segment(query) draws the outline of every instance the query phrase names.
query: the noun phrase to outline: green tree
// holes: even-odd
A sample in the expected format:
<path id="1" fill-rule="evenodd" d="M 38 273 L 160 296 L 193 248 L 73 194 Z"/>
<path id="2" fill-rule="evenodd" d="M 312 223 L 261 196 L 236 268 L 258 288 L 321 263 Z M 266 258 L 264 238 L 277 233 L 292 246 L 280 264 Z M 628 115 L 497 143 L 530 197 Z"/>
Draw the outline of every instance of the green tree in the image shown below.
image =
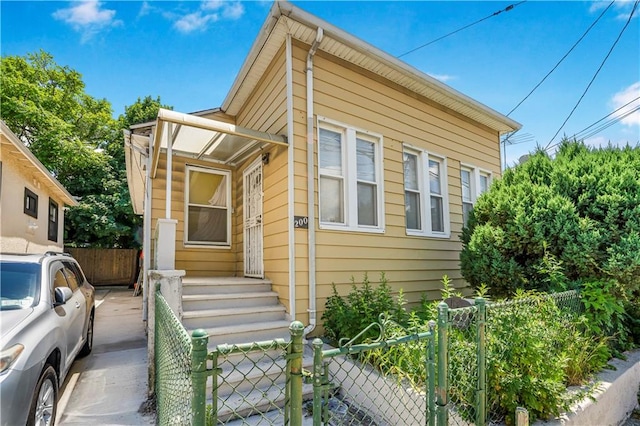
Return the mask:
<path id="1" fill-rule="evenodd" d="M 154 99 L 148 96 L 125 108 L 125 112 L 117 120 L 113 118 L 111 104 L 105 99 L 96 99 L 85 93 L 85 86 L 80 73 L 66 66 L 57 65 L 51 54 L 41 51 L 23 56 L 2 56 L 0 67 L 0 84 L 2 88 L 0 100 L 0 116 L 36 156 L 71 193 L 79 199 L 80 205 L 69 209 L 65 216 L 65 244 L 73 246 L 111 247 L 139 247 L 136 237 L 142 219 L 133 214 L 126 179 L 122 130 L 133 123 L 154 120 L 161 105 L 160 97 Z"/>
<path id="2" fill-rule="evenodd" d="M 547 291 L 556 291 L 572 288 L 589 288 L 590 282 L 610 283 L 607 291 L 626 303 L 626 307 L 632 326 L 640 310 L 638 299 L 640 295 L 640 147 L 609 147 L 598 149 L 590 148 L 578 141 L 563 141 L 554 159 L 541 150 L 535 153 L 524 163 L 508 171 L 478 201 L 462 234 L 461 269 L 466 280 L 474 287 L 487 284 L 495 296 L 510 296 L 518 289 L 533 289 Z"/>

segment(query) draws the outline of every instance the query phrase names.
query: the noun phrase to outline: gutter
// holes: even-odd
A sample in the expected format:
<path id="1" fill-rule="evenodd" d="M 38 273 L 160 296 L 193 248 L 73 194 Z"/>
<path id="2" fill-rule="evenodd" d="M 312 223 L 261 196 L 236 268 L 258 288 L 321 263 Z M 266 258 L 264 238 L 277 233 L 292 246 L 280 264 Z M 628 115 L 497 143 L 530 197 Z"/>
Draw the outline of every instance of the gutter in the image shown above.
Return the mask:
<path id="1" fill-rule="evenodd" d="M 293 96 L 293 85 L 292 52 L 291 34 L 287 34 L 286 43 L 286 92 L 287 102 L 287 137 L 289 144 L 287 151 L 288 159 L 287 183 L 288 201 L 288 248 L 289 264 L 288 268 L 289 272 L 289 309 L 291 321 L 295 321 L 296 317 L 296 300 L 295 239 L 294 217 L 295 213 L 294 206 L 295 202 L 294 173 L 294 135 Z"/>
<path id="2" fill-rule="evenodd" d="M 306 95 L 307 123 L 307 196 L 308 220 L 309 224 L 308 233 L 308 274 L 309 296 L 309 325 L 304 329 L 303 336 L 307 335 L 315 329 L 317 321 L 316 292 L 316 270 L 315 207 L 314 202 L 315 198 L 314 175 L 314 134 L 313 83 L 313 58 L 319 45 L 323 38 L 324 32 L 322 27 L 318 27 L 315 40 L 312 45 L 307 55 L 306 68 L 307 96 Z"/>

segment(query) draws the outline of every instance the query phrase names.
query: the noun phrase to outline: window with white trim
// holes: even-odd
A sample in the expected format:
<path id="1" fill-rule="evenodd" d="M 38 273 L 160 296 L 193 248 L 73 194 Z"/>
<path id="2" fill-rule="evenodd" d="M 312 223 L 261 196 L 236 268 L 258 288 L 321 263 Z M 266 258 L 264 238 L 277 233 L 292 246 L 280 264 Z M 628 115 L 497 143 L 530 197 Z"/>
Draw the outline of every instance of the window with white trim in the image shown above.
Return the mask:
<path id="1" fill-rule="evenodd" d="M 448 237 L 450 232 L 446 168 L 446 159 L 418 149 L 404 147 L 403 158 L 406 226 L 408 234 L 441 237 Z"/>
<path id="2" fill-rule="evenodd" d="M 49 198 L 49 204 L 48 227 L 48 239 L 51 241 L 57 242 L 58 238 L 59 210 L 58 205 L 53 199 Z"/>
<path id="3" fill-rule="evenodd" d="M 382 137 L 373 133 L 337 123 L 320 117 L 318 123 L 319 207 L 320 227 L 330 229 L 342 229 L 377 232 L 383 232 L 382 141 Z"/>
<path id="4" fill-rule="evenodd" d="M 463 224 L 467 223 L 471 211 L 478 197 L 483 193 L 487 191 L 491 181 L 491 173 L 487 171 L 474 167 L 465 165 L 461 165 L 461 187 L 463 220 Z"/>
<path id="5" fill-rule="evenodd" d="M 185 194 L 185 243 L 199 245 L 230 246 L 231 238 L 231 175 L 229 171 L 192 166 L 187 166 L 187 186 Z"/>

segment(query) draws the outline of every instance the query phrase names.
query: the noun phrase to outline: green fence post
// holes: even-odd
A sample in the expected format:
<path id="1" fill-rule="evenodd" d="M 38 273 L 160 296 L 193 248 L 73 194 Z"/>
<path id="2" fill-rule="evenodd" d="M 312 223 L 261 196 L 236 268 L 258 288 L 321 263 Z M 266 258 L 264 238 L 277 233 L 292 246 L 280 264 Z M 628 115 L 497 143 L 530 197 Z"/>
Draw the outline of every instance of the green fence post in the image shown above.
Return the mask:
<path id="1" fill-rule="evenodd" d="M 445 302 L 438 303 L 438 382 L 436 390 L 437 400 L 437 422 L 438 426 L 448 426 L 448 329 L 449 325 L 448 316 L 448 306 Z"/>
<path id="2" fill-rule="evenodd" d="M 303 339 L 304 325 L 299 321 L 293 321 L 289 328 L 291 337 L 290 356 L 288 361 L 290 364 L 290 410 L 289 421 L 291 426 L 300 426 L 302 422 L 302 369 Z"/>
<path id="3" fill-rule="evenodd" d="M 197 426 L 204 426 L 206 421 L 206 382 L 208 374 L 207 371 L 207 355 L 208 335 L 203 329 L 198 329 L 192 332 L 191 371 L 191 377 L 193 393 L 193 397 L 191 405 L 192 413 L 192 425 Z"/>
<path id="4" fill-rule="evenodd" d="M 312 343 L 314 352 L 313 375 L 313 426 L 321 426 L 323 417 L 322 412 L 323 408 L 322 404 L 323 394 L 323 372 L 322 351 L 323 343 L 321 339 L 315 338 Z"/>
<path id="5" fill-rule="evenodd" d="M 477 319 L 476 323 L 477 331 L 476 335 L 477 343 L 477 364 L 478 373 L 477 380 L 476 409 L 476 426 L 484 426 L 486 423 L 487 410 L 486 409 L 487 402 L 486 387 L 486 304 L 484 299 L 480 297 L 475 299 L 475 304 L 477 308 Z"/>
<path id="6" fill-rule="evenodd" d="M 426 393 L 427 397 L 427 415 L 425 419 L 428 426 L 435 426 L 436 413 L 435 404 L 435 378 L 436 374 L 435 359 L 435 336 L 436 322 L 432 320 L 429 323 L 430 334 L 427 341 L 428 348 L 427 361 L 428 382 L 427 384 L 428 388 Z"/>

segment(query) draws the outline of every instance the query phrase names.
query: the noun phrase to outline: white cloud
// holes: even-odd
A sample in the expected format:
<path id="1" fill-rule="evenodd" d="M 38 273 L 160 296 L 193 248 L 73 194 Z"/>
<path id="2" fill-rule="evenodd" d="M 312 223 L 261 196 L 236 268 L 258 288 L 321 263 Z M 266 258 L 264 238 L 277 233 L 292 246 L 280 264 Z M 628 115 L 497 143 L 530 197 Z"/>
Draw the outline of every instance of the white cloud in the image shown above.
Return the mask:
<path id="1" fill-rule="evenodd" d="M 451 75 L 441 74 L 434 74 L 428 73 L 428 75 L 442 82 L 446 82 L 452 80 L 453 80 L 457 77 Z"/>
<path id="2" fill-rule="evenodd" d="M 244 13 L 244 6 L 239 2 L 225 2 L 225 5 L 223 9 L 223 16 L 228 19 L 235 20 L 241 18 Z"/>
<path id="3" fill-rule="evenodd" d="M 204 10 L 217 10 L 221 8 L 225 2 L 221 0 L 203 0 L 201 4 L 201 9 Z"/>
<path id="4" fill-rule="evenodd" d="M 146 16 L 150 14 L 155 8 L 147 1 L 143 1 L 143 2 L 140 9 L 138 13 L 138 18 Z"/>
<path id="5" fill-rule="evenodd" d="M 243 4 L 239 1 L 235 0 L 231 1 L 219 0 L 204 0 L 200 3 L 197 11 L 186 13 L 179 13 L 169 12 L 162 14 L 169 19 L 174 20 L 174 27 L 179 31 L 185 33 L 206 30 L 209 24 L 220 20 L 221 19 L 236 20 L 243 16 L 245 10 Z"/>
<path id="6" fill-rule="evenodd" d="M 183 16 L 178 19 L 174 24 L 174 27 L 180 31 L 186 33 L 192 32 L 200 29 L 204 29 L 209 22 L 214 22 L 218 20 L 218 14 L 203 14 L 200 10 Z"/>
<path id="7" fill-rule="evenodd" d="M 633 8 L 634 1 L 630 0 L 616 0 L 613 6 L 617 13 L 616 19 L 621 20 L 625 20 L 629 19 L 630 14 Z M 594 13 L 606 8 L 610 2 L 604 1 L 594 1 L 590 3 L 589 12 Z M 639 14 L 635 12 L 634 19 L 638 18 Z"/>
<path id="8" fill-rule="evenodd" d="M 108 9 L 102 9 L 102 3 L 96 0 L 86 0 L 73 3 L 70 7 L 55 11 L 52 15 L 54 19 L 60 20 L 72 26 L 74 30 L 82 33 L 82 41 L 85 42 L 101 31 L 108 28 L 122 25 L 123 21 L 115 19 L 116 11 Z"/>
<path id="9" fill-rule="evenodd" d="M 640 99 L 635 99 L 640 97 L 640 81 L 639 81 L 614 94 L 610 102 L 614 109 L 622 108 L 621 111 L 616 112 L 615 116 L 623 115 L 640 106 Z M 640 111 L 635 111 L 621 120 L 621 123 L 628 126 L 640 126 Z"/>

